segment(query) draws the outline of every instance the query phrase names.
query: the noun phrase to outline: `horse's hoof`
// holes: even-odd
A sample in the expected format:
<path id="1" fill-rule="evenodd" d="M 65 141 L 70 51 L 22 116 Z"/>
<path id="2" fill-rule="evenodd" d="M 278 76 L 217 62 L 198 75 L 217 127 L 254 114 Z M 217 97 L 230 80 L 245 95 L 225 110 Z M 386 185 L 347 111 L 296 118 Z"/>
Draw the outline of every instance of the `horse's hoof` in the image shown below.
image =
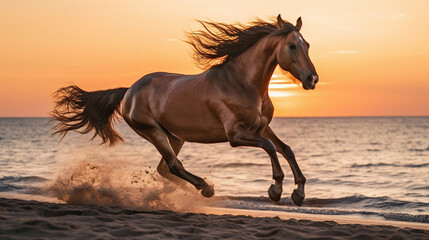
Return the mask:
<path id="1" fill-rule="evenodd" d="M 303 200 L 304 200 L 304 196 L 300 195 L 296 189 L 295 189 L 292 194 L 291 197 L 294 203 L 298 206 L 302 206 Z"/>
<path id="2" fill-rule="evenodd" d="M 204 187 L 203 187 L 201 192 L 202 196 L 203 196 L 207 198 L 209 198 L 213 196 L 214 194 L 214 187 L 209 185 L 208 185 Z"/>
<path id="3" fill-rule="evenodd" d="M 268 194 L 271 200 L 275 202 L 276 202 L 280 201 L 281 197 L 281 195 L 282 191 L 277 189 L 278 190 L 275 190 L 275 186 L 273 183 L 268 190 Z"/>

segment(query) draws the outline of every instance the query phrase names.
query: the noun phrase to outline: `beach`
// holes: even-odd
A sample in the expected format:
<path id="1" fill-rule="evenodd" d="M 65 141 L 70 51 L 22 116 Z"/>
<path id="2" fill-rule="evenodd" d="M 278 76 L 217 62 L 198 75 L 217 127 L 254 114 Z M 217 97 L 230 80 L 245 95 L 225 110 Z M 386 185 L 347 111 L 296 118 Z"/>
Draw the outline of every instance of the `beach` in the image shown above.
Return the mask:
<path id="1" fill-rule="evenodd" d="M 278 217 L 251 217 L 251 210 L 248 214 L 234 215 L 230 214 L 222 215 L 195 213 L 182 213 L 170 211 L 142 211 L 117 207 L 105 207 L 97 205 L 74 205 L 4 198 L 0 198 L 0 239 L 427 239 L 429 235 L 429 230 L 411 228 L 407 227 L 403 228 L 383 225 L 343 224 L 328 220 L 320 221 L 289 219 L 285 220 Z"/>

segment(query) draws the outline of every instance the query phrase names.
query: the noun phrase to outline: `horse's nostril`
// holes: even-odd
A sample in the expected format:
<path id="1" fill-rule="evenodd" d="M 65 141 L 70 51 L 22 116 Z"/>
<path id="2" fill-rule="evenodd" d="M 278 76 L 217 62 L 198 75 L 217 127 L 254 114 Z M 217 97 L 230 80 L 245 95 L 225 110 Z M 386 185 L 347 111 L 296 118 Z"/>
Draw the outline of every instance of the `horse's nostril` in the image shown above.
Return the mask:
<path id="1" fill-rule="evenodd" d="M 307 78 L 307 82 L 311 84 L 312 86 L 316 86 L 315 85 L 318 81 L 319 80 L 318 75 L 309 75 Z"/>
<path id="2" fill-rule="evenodd" d="M 318 75 L 313 75 L 314 83 L 315 85 L 319 80 Z"/>

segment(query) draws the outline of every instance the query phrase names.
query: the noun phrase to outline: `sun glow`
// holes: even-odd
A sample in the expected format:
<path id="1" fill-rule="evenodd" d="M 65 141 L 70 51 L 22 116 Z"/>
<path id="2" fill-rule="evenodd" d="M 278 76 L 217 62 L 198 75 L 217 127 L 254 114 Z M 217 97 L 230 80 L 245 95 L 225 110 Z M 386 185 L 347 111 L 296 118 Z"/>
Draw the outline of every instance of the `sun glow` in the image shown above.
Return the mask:
<path id="1" fill-rule="evenodd" d="M 292 96 L 296 95 L 296 91 L 299 87 L 296 83 L 289 79 L 285 75 L 281 74 L 273 74 L 269 85 L 269 96 L 275 98 L 289 97 Z"/>
<path id="2" fill-rule="evenodd" d="M 285 84 L 279 83 L 275 83 L 277 84 L 271 84 L 269 85 L 269 89 L 282 89 L 295 88 L 298 86 L 295 84 L 291 84 L 289 83 Z"/>
<path id="3" fill-rule="evenodd" d="M 287 97 L 293 96 L 294 94 L 290 92 L 282 91 L 277 91 L 269 90 L 269 96 L 274 98 Z"/>
<path id="4" fill-rule="evenodd" d="M 295 95 L 295 93 L 291 92 L 291 88 L 292 89 L 299 87 L 295 84 L 293 83 L 284 83 L 285 81 L 280 82 L 282 83 L 270 83 L 269 86 L 269 96 L 272 97 L 278 98 L 283 97 L 289 97 Z"/>

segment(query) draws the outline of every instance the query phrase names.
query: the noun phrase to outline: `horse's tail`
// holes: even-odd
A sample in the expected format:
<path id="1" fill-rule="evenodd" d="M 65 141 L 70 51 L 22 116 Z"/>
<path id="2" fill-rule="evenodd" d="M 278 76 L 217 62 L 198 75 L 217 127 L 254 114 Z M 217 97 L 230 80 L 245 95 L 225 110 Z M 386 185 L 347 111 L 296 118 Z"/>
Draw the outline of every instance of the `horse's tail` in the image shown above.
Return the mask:
<path id="1" fill-rule="evenodd" d="M 94 130 L 94 135 L 92 139 L 99 135 L 102 139 L 102 144 L 108 143 L 112 146 L 123 139 L 113 127 L 113 123 L 118 117 L 120 104 L 128 88 L 118 88 L 101 91 L 87 92 L 74 85 L 58 89 L 54 94 L 55 102 L 55 107 L 51 114 L 51 121 L 59 121 L 54 128 L 54 134 L 60 134 L 62 140 L 69 131 L 75 131 L 84 134 L 88 133 Z"/>

